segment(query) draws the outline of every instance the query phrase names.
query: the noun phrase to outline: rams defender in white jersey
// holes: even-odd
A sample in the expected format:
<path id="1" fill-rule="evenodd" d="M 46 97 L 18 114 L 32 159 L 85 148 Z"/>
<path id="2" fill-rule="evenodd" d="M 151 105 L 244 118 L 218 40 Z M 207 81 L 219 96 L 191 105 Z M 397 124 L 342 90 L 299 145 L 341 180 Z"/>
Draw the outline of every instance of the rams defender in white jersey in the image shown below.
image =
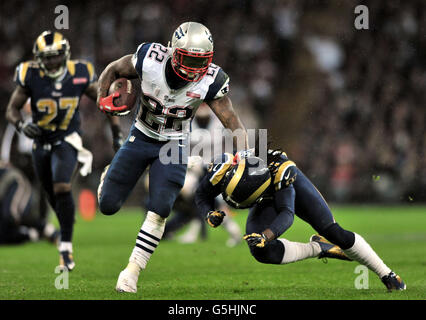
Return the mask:
<path id="1" fill-rule="evenodd" d="M 98 105 L 101 110 L 116 115 L 125 115 L 129 111 L 122 111 L 120 107 L 115 107 L 112 102 L 113 96 L 106 96 L 110 85 L 115 79 L 123 77 L 131 79 L 139 77 L 141 81 L 141 101 L 135 122 L 126 141 L 102 175 L 98 191 L 98 199 L 101 212 L 108 215 L 116 213 L 121 207 L 144 171 L 149 164 L 149 195 L 147 215 L 138 234 L 135 246 L 131 254 L 127 267 L 120 274 L 115 289 L 120 292 L 136 292 L 139 273 L 146 265 L 162 237 L 166 221 L 174 202 L 184 183 L 187 168 L 183 148 L 186 136 L 189 132 L 189 124 L 199 106 L 203 101 L 207 103 L 225 127 L 233 131 L 238 129 L 245 144 L 248 139 L 243 125 L 233 109 L 231 101 L 227 95 L 229 88 L 229 78 L 220 67 L 212 63 L 213 51 L 213 41 L 211 33 L 204 25 L 194 22 L 186 22 L 177 28 L 172 37 L 171 47 L 166 47 L 158 43 L 142 43 L 134 54 L 127 55 L 109 64 L 99 78 Z M 159 155 L 163 146 L 171 141 L 177 146 L 181 160 L 177 163 L 164 163 Z"/>

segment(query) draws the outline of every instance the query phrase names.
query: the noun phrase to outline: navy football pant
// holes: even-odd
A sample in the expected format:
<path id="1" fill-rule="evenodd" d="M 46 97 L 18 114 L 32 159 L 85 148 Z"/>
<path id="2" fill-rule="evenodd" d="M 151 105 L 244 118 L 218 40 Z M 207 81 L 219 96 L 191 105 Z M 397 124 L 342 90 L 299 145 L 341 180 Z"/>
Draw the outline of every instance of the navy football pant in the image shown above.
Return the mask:
<path id="1" fill-rule="evenodd" d="M 320 234 L 333 243 L 339 246 L 343 249 L 347 249 L 353 246 L 355 240 L 353 232 L 342 229 L 335 221 L 330 209 L 321 194 L 308 178 L 304 175 L 300 169 L 297 169 L 297 176 L 293 185 L 296 191 L 295 206 L 295 214 L 300 218 L 308 223 Z M 269 226 L 278 214 L 272 201 L 265 201 L 251 209 L 246 223 L 246 233 L 261 233 Z M 252 254 L 259 262 L 279 264 L 284 254 L 284 245 L 279 240 L 273 240 L 264 248 L 250 248 Z"/>
<path id="2" fill-rule="evenodd" d="M 71 183 L 72 176 L 77 164 L 77 150 L 67 142 L 63 141 L 57 141 L 56 143 L 47 145 L 35 142 L 32 154 L 33 158 L 33 162 L 36 174 L 48 196 L 48 200 L 55 212 L 59 222 L 61 230 L 61 241 L 69 242 L 72 238 L 73 228 L 75 216 L 75 207 L 71 192 L 67 192 L 55 194 L 52 186 L 56 183 Z"/>
<path id="3" fill-rule="evenodd" d="M 182 163 L 174 164 L 163 164 L 160 158 L 161 149 L 167 144 L 149 138 L 136 128 L 133 127 L 127 139 L 123 145 L 115 155 L 109 167 L 101 187 L 99 199 L 99 206 L 102 213 L 109 215 L 116 213 L 121 207 L 133 189 L 140 177 L 149 165 L 149 197 L 147 205 L 147 210 L 154 212 L 164 218 L 168 217 L 175 201 L 184 183 L 185 179 L 187 165 Z M 179 151 L 182 155 L 181 147 L 177 147 Z"/>
<path id="4" fill-rule="evenodd" d="M 50 204 L 55 208 L 55 202 L 53 188 L 53 183 L 70 183 L 72 176 L 77 164 L 77 150 L 68 143 L 64 141 L 59 141 L 57 145 L 48 145 L 51 147 L 46 147 L 40 143 L 34 142 L 34 146 L 32 154 L 35 171 L 38 178 L 41 182 L 43 189 L 47 192 Z"/>

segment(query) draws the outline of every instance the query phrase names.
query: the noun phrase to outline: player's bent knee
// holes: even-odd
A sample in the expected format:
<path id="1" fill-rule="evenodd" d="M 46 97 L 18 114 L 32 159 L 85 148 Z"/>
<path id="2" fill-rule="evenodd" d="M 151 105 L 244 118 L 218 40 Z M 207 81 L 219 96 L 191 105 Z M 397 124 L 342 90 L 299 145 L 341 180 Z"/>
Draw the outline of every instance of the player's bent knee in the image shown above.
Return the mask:
<path id="1" fill-rule="evenodd" d="M 280 264 L 282 260 L 283 254 L 283 249 L 277 247 L 272 244 L 273 245 L 269 244 L 266 247 L 262 248 L 254 248 L 250 247 L 250 251 L 252 255 L 258 262 L 266 264 Z"/>
<path id="2" fill-rule="evenodd" d="M 119 211 L 121 207 L 121 202 L 115 200 L 109 197 L 101 196 L 99 200 L 99 209 L 103 215 L 112 215 Z"/>
<path id="3" fill-rule="evenodd" d="M 337 223 L 333 223 L 322 231 L 319 233 L 323 236 L 329 241 L 337 245 L 343 249 L 344 250 L 349 248 L 352 247 L 355 241 L 355 236 L 353 232 L 344 229 Z"/>

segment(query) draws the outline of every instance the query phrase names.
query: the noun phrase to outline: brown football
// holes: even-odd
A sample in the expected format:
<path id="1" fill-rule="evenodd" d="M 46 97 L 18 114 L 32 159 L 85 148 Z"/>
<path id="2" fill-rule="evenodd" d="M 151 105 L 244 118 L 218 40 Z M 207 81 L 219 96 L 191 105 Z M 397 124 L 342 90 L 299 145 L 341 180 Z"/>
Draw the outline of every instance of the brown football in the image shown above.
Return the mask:
<path id="1" fill-rule="evenodd" d="M 127 106 L 127 110 L 131 110 L 134 106 L 138 97 L 139 90 L 138 89 L 138 83 L 141 83 L 137 80 L 130 80 L 126 78 L 119 78 L 112 83 L 109 88 L 108 95 L 110 95 L 115 92 L 121 93 L 119 94 L 121 95 L 113 100 L 114 106 L 119 107 L 125 105 Z"/>

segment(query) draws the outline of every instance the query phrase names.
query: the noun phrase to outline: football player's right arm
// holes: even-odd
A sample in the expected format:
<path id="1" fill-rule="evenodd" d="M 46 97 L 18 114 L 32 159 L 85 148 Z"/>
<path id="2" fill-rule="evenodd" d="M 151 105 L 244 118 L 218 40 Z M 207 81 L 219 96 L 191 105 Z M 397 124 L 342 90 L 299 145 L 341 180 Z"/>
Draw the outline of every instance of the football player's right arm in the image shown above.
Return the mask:
<path id="1" fill-rule="evenodd" d="M 22 132 L 28 137 L 33 139 L 34 138 L 41 135 L 41 129 L 35 123 L 29 122 L 24 123 L 21 115 L 20 110 L 24 105 L 27 100 L 30 96 L 28 92 L 23 86 L 17 85 L 11 96 L 11 97 L 7 106 L 6 115 L 6 119 L 15 126 L 18 132 Z"/>
<path id="2" fill-rule="evenodd" d="M 215 228 L 221 224 L 226 214 L 222 211 L 215 210 L 214 203 L 215 205 L 215 198 L 220 194 L 219 188 L 215 187 L 210 183 L 208 175 L 206 175 L 202 180 L 199 185 L 196 191 L 195 198 L 195 203 L 198 209 L 206 219 L 207 223 L 212 227 Z"/>
<path id="3" fill-rule="evenodd" d="M 6 119 L 16 127 L 18 126 L 19 122 L 22 122 L 22 117 L 20 111 L 21 107 L 22 108 L 29 97 L 29 94 L 26 89 L 19 85 L 18 84 L 12 94 L 7 106 L 6 115 Z"/>
<path id="4" fill-rule="evenodd" d="M 132 62 L 132 54 L 129 54 L 109 64 L 101 74 L 98 80 L 98 84 L 97 105 L 99 108 L 102 104 L 102 99 L 107 98 L 109 88 L 112 83 L 117 79 L 124 77 L 124 78 L 133 79 L 138 77 L 138 74 Z M 112 97 L 111 100 L 112 103 Z"/>

